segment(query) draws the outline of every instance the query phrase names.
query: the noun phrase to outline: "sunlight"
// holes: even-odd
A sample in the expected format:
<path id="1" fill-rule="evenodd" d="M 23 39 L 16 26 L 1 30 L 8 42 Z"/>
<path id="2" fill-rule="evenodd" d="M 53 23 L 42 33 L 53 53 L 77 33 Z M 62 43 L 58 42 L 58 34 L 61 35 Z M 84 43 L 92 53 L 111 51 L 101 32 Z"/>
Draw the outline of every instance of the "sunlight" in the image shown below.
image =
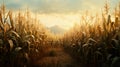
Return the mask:
<path id="1" fill-rule="evenodd" d="M 120 0 L 67 0 L 0 0 L 0 67 L 120 67 Z"/>
<path id="2" fill-rule="evenodd" d="M 56 25 L 57 25 L 63 28 L 68 30 L 69 28 L 70 30 L 71 26 L 72 28 L 75 23 L 79 23 L 80 21 L 80 15 L 78 14 L 59 14 L 55 13 L 57 14 L 54 13 L 52 14 L 39 14 L 39 19 L 41 23 L 48 27 L 50 27 Z"/>

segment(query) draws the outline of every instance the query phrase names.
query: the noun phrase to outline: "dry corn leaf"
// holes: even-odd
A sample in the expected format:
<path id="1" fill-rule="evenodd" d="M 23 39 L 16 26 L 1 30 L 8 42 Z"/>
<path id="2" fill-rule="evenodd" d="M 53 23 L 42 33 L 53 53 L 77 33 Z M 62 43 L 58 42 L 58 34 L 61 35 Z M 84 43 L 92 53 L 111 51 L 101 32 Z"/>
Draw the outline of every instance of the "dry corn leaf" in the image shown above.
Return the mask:
<path id="1" fill-rule="evenodd" d="M 19 47 L 16 47 L 15 50 L 17 52 L 21 50 L 23 48 Z"/>
<path id="2" fill-rule="evenodd" d="M 88 40 L 88 44 L 89 43 L 93 42 L 96 43 L 98 42 L 93 39 L 93 38 L 89 38 Z"/>
<path id="3" fill-rule="evenodd" d="M 19 34 L 16 32 L 12 30 L 12 31 L 9 32 L 14 35 L 19 38 L 20 38 Z"/>
<path id="4" fill-rule="evenodd" d="M 25 36 L 25 38 L 26 40 L 31 39 L 35 39 L 34 35 L 29 35 Z"/>
<path id="5" fill-rule="evenodd" d="M 12 50 L 14 45 L 14 44 L 12 40 L 8 40 L 9 46 L 10 46 L 10 50 Z"/>
<path id="6" fill-rule="evenodd" d="M 89 45 L 90 44 L 85 44 L 81 47 L 85 47 Z"/>
<path id="7" fill-rule="evenodd" d="M 112 39 L 112 43 L 111 41 L 112 45 L 114 45 L 114 47 L 120 46 L 119 45 L 119 44 L 118 40 L 114 39 Z"/>

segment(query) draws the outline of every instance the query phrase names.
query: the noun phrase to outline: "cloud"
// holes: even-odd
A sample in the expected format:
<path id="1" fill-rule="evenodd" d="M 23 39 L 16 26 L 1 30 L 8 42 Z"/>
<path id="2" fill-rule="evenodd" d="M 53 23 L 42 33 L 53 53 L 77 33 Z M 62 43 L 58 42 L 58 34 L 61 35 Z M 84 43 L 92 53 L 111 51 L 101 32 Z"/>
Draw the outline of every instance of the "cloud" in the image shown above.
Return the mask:
<path id="1" fill-rule="evenodd" d="M 82 10 L 91 10 L 95 9 L 93 10 L 97 9 L 96 10 L 100 9 L 104 6 L 105 0 L 4 0 L 7 7 L 10 9 L 17 9 L 25 7 L 29 7 L 30 9 L 34 11 L 38 11 L 46 13 L 57 12 L 67 12 L 65 13 L 70 12 L 76 12 Z M 120 1 L 120 0 L 110 0 L 111 5 L 112 7 L 117 3 Z M 0 0 L 0 4 L 1 3 L 4 1 L 2 0 Z"/>

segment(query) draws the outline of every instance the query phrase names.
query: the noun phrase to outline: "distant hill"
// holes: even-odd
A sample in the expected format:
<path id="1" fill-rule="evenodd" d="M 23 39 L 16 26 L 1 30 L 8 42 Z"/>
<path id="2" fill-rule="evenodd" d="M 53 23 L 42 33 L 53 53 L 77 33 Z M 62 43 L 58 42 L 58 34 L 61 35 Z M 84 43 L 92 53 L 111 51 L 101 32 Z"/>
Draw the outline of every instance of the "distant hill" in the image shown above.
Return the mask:
<path id="1" fill-rule="evenodd" d="M 65 31 L 66 30 L 57 25 L 55 25 L 53 26 L 48 28 L 52 33 L 57 34 L 63 34 Z"/>

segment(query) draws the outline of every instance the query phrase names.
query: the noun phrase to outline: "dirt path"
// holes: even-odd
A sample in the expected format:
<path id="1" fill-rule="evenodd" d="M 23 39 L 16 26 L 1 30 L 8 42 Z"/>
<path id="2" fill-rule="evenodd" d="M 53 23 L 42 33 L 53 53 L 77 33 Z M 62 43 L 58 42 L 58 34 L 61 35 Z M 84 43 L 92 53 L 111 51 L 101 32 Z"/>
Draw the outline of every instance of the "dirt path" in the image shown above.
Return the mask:
<path id="1" fill-rule="evenodd" d="M 69 54 L 65 53 L 64 49 L 61 47 L 57 47 L 55 48 L 51 48 L 47 49 L 47 50 L 44 57 L 40 59 L 39 59 L 36 61 L 34 66 L 37 67 L 75 67 L 75 61 L 74 60 Z"/>

